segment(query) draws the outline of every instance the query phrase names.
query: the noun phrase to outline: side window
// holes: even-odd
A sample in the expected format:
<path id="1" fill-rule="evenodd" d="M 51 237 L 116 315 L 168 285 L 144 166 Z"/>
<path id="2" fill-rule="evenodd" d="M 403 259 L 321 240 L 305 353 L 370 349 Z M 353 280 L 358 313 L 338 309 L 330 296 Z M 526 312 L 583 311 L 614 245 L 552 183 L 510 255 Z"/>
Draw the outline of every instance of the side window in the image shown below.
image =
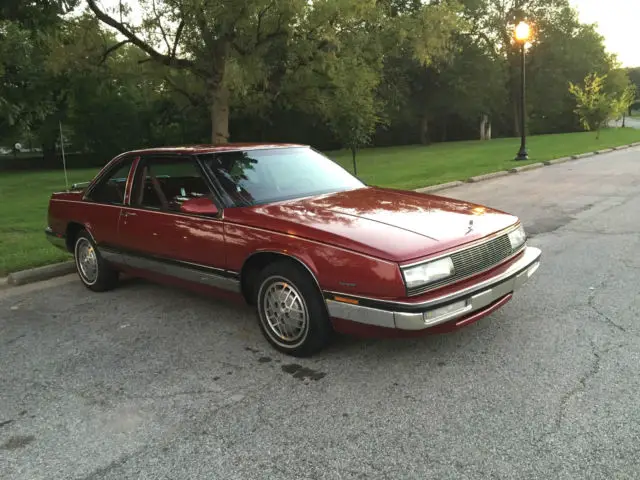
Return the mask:
<path id="1" fill-rule="evenodd" d="M 211 197 L 211 192 L 207 186 L 206 182 L 195 162 L 192 158 L 151 158 L 142 158 L 138 166 L 133 191 L 132 206 L 169 211 L 179 211 L 182 203 L 191 198 L 206 196 Z"/>
<path id="2" fill-rule="evenodd" d="M 133 159 L 127 161 L 114 171 L 107 175 L 107 178 L 101 180 L 92 191 L 90 195 L 90 199 L 96 202 L 120 205 L 124 203 L 127 178 L 133 162 Z"/>

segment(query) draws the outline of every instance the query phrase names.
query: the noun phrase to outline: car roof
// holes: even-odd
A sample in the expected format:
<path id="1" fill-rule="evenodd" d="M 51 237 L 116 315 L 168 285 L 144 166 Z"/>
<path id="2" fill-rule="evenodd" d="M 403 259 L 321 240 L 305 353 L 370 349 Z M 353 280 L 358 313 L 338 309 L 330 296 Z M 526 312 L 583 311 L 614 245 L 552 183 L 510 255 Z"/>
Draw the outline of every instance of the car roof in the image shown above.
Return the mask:
<path id="1" fill-rule="evenodd" d="M 308 145 L 281 143 L 228 143 L 230 144 L 218 145 L 203 144 L 182 146 L 152 148 L 136 150 L 128 153 L 136 153 L 140 154 L 159 153 L 188 154 L 203 154 L 229 151 L 266 149 L 279 148 L 308 147 Z"/>

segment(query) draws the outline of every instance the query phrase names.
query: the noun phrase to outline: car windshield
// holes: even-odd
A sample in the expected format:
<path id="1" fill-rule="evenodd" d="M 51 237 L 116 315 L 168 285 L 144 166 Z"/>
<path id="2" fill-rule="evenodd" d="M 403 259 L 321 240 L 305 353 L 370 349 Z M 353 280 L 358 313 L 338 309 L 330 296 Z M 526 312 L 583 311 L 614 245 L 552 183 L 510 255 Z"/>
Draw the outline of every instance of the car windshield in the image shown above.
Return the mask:
<path id="1" fill-rule="evenodd" d="M 204 165 L 218 181 L 229 201 L 238 206 L 255 205 L 342 191 L 364 187 L 363 183 L 331 160 L 310 148 L 302 147 L 291 147 L 215 153 L 199 156 Z"/>

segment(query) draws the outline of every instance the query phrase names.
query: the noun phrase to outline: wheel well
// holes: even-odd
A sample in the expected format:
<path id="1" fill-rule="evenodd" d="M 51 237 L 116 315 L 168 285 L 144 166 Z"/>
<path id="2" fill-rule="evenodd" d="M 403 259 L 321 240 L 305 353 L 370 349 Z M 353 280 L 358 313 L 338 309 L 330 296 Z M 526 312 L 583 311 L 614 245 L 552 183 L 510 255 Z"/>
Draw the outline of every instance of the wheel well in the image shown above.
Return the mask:
<path id="1" fill-rule="evenodd" d="M 302 267 L 305 272 L 312 277 L 313 281 L 317 286 L 317 280 L 308 267 L 301 261 L 293 257 L 287 255 L 274 252 L 259 252 L 249 257 L 245 262 L 240 272 L 241 284 L 241 290 L 246 302 L 252 306 L 255 302 L 255 281 L 259 272 L 268 265 L 275 262 L 284 260 L 290 262 L 298 267 Z"/>
<path id="2" fill-rule="evenodd" d="M 73 252 L 75 243 L 76 237 L 79 232 L 84 229 L 84 226 L 78 223 L 74 222 L 70 222 L 67 226 L 65 240 L 67 249 L 69 252 Z"/>

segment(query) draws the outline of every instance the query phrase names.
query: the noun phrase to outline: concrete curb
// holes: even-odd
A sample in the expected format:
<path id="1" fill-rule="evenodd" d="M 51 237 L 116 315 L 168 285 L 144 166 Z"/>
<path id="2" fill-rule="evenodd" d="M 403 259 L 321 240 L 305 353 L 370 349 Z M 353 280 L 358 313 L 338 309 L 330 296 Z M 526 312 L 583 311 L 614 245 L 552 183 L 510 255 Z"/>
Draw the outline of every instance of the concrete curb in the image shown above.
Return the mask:
<path id="1" fill-rule="evenodd" d="M 586 158 L 591 157 L 595 155 L 595 152 L 587 152 L 589 153 L 585 153 L 576 155 L 572 155 L 571 158 L 575 160 L 578 159 Z"/>
<path id="2" fill-rule="evenodd" d="M 452 182 L 444 183 L 417 189 L 415 191 L 419 193 L 426 193 L 433 192 L 462 185 L 465 183 L 461 181 L 454 181 Z"/>
<path id="3" fill-rule="evenodd" d="M 584 158 L 592 157 L 599 154 L 610 153 L 617 150 L 622 150 L 634 147 L 640 146 L 640 142 L 614 147 L 607 149 L 600 150 L 596 152 L 589 152 L 545 161 L 513 168 L 509 170 L 494 172 L 469 178 L 464 181 L 455 181 L 417 189 L 413 190 L 420 193 L 428 193 L 451 188 L 459 186 L 465 183 L 473 183 L 518 173 L 525 171 L 537 169 L 545 166 L 549 166 L 563 163 Z"/>
<path id="4" fill-rule="evenodd" d="M 514 168 L 509 170 L 509 172 L 513 173 L 517 173 L 530 170 L 533 170 L 544 167 L 546 165 L 543 163 L 532 163 L 534 164 L 530 164 L 519 167 Z"/>
<path id="5" fill-rule="evenodd" d="M 574 160 L 572 157 L 563 157 L 555 159 L 549 160 L 543 162 L 544 165 L 547 166 L 563 163 Z"/>
<path id="6" fill-rule="evenodd" d="M 6 281 L 9 286 L 17 286 L 47 280 L 52 278 L 69 274 L 75 271 L 75 263 L 71 261 L 44 266 L 12 273 L 8 276 Z"/>
<path id="7" fill-rule="evenodd" d="M 474 183 L 486 180 L 500 177 L 510 175 L 510 172 L 505 170 L 506 171 L 500 171 L 486 174 L 477 176 L 471 177 L 466 180 L 466 182 L 470 183 Z"/>

